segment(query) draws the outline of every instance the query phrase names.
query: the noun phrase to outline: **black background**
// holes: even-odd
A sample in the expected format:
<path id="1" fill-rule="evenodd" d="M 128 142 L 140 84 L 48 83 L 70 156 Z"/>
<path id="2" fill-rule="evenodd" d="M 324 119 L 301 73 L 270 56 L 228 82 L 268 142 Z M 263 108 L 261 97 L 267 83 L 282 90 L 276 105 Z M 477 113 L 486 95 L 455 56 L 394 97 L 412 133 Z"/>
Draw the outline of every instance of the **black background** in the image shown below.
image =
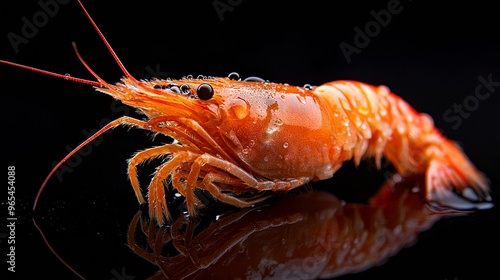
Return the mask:
<path id="1" fill-rule="evenodd" d="M 235 4 L 233 9 L 224 12 L 221 19 L 211 1 L 144 1 L 136 2 L 86 0 L 84 4 L 130 72 L 138 78 L 152 75 L 147 69 L 159 69 L 163 76 L 178 78 L 188 74 L 222 76 L 236 70 L 242 76 L 259 76 L 272 81 L 301 85 L 306 83 L 317 85 L 331 80 L 350 79 L 377 85 L 385 84 L 419 110 L 430 114 L 445 135 L 458 141 L 474 163 L 490 177 L 494 191 L 498 189 L 499 130 L 497 120 L 500 86 L 454 130 L 453 123 L 443 119 L 444 112 L 474 94 L 480 75 L 500 82 L 500 54 L 498 10 L 486 1 L 472 1 L 466 4 L 439 4 L 421 1 L 401 1 L 402 11 L 391 19 L 359 54 L 353 54 L 349 64 L 339 48 L 341 41 L 353 45 L 356 25 L 362 29 L 373 19 L 369 11 L 386 9 L 388 1 L 325 3 L 313 0 L 270 4 L 264 1 L 218 1 Z M 119 128 L 105 135 L 101 142 L 86 148 L 91 150 L 71 172 L 64 173 L 62 182 L 52 178 L 35 214 L 31 210 L 35 194 L 54 162 L 66 156 L 66 146 L 74 147 L 86 138 L 83 132 L 100 128 L 103 122 L 126 114 L 134 116 L 134 110 L 112 102 L 111 98 L 95 91 L 91 87 L 1 65 L 2 143 L 4 166 L 16 165 L 16 271 L 15 277 L 21 279 L 32 273 L 44 277 L 75 277 L 47 248 L 30 219 L 34 216 L 59 254 L 84 275 L 92 279 L 113 279 L 113 270 L 144 278 L 156 271 L 155 267 L 131 253 L 125 245 L 127 225 L 138 208 L 135 197 L 126 177 L 126 160 L 136 151 L 152 145 L 150 137 L 142 131 Z M 465 217 L 443 220 L 421 235 L 418 243 L 390 259 L 385 265 L 338 279 L 372 279 L 379 277 L 394 279 L 498 279 L 500 275 L 497 255 L 500 250 L 497 207 Z M 72 41 L 76 42 L 82 55 L 91 67 L 108 82 L 116 81 L 123 75 L 75 1 L 62 5 L 55 15 L 15 52 L 8 38 L 9 31 L 21 35 L 22 17 L 30 18 L 41 9 L 36 1 L 3 1 L 0 13 L 0 58 L 72 76 L 93 79 L 77 59 L 71 46 Z M 373 178 L 380 179 L 372 169 L 363 165 L 358 172 L 346 165 L 346 170 L 324 183 L 338 189 L 347 183 L 361 186 Z M 140 173 L 145 183 L 153 169 L 146 168 Z M 6 256 L 6 239 L 1 239 L 1 260 Z M 6 263 L 2 261 L 1 275 L 7 270 Z M 1 201 L 5 201 L 7 191 L 5 187 Z"/>

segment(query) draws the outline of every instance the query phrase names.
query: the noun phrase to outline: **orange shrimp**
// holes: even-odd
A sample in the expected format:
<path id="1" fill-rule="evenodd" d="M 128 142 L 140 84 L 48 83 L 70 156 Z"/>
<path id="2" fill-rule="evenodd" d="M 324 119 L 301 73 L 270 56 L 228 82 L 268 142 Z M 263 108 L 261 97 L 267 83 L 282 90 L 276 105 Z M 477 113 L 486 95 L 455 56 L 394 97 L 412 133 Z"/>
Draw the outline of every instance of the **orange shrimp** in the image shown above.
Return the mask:
<path id="1" fill-rule="evenodd" d="M 160 224 L 171 218 L 165 198 L 165 181 L 170 180 L 173 187 L 185 198 L 189 215 L 196 215 L 196 208 L 202 205 L 194 190 L 199 189 L 207 191 L 219 201 L 239 207 L 248 207 L 266 199 L 273 192 L 288 191 L 310 182 L 330 178 L 344 162 L 352 159 L 358 165 L 363 158 L 373 158 L 379 168 L 383 157 L 387 158 L 402 175 L 426 173 L 426 199 L 431 205 L 463 207 L 457 200 L 449 200 L 455 193 L 467 200 L 482 202 L 491 200 L 487 178 L 476 169 L 459 147 L 440 133 L 429 116 L 417 112 L 385 86 L 373 86 L 355 81 L 335 81 L 312 87 L 302 87 L 267 82 L 213 77 L 196 78 L 188 77 L 177 80 L 136 80 L 125 68 L 81 2 L 77 1 L 125 75 L 116 85 L 103 80 L 87 65 L 74 46 L 79 60 L 98 81 L 75 78 L 2 60 L 3 63 L 94 86 L 97 91 L 110 95 L 125 104 L 136 108 L 146 115 L 147 120 L 140 120 L 125 116 L 111 122 L 68 154 L 49 174 L 42 185 L 35 201 L 34 208 L 42 191 L 57 168 L 82 147 L 109 129 L 122 125 L 137 127 L 174 138 L 175 142 L 138 151 L 128 162 L 128 174 L 139 203 L 146 203 L 137 176 L 136 166 L 153 158 L 162 157 L 168 159 L 157 168 L 148 189 L 149 214 Z M 488 207 L 491 203 L 478 203 L 476 207 Z"/>

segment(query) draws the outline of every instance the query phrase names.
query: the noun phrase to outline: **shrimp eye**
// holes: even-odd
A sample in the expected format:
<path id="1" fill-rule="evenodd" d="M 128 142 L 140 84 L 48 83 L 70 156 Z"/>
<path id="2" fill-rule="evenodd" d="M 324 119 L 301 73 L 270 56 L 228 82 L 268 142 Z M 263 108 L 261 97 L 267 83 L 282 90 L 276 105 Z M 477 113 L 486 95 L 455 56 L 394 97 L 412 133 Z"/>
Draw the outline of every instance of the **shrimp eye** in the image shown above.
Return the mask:
<path id="1" fill-rule="evenodd" d="M 202 100 L 208 100 L 212 98 L 214 94 L 214 91 L 211 85 L 207 83 L 203 83 L 198 86 L 197 91 L 198 98 Z"/>

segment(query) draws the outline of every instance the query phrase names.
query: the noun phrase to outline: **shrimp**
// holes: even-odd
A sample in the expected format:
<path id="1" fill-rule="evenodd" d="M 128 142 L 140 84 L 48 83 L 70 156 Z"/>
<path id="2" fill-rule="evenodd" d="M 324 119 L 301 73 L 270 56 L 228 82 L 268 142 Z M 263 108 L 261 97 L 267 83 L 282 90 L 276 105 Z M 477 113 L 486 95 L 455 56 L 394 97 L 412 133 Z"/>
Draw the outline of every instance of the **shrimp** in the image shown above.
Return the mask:
<path id="1" fill-rule="evenodd" d="M 477 207 L 488 207 L 490 199 L 488 181 L 485 175 L 477 170 L 460 148 L 452 141 L 444 137 L 434 125 L 430 116 L 417 112 L 407 103 L 384 86 L 373 86 L 361 82 L 345 80 L 329 82 L 322 85 L 301 87 L 252 79 L 243 80 L 226 77 L 207 77 L 197 78 L 136 80 L 126 69 L 81 2 L 77 1 L 125 76 L 119 82 L 112 84 L 105 81 L 83 60 L 74 43 L 75 54 L 97 81 L 76 78 L 2 60 L 2 63 L 93 86 L 98 91 L 109 95 L 127 105 L 136 108 L 146 116 L 146 121 L 124 116 L 112 121 L 73 150 L 54 167 L 41 186 L 34 203 L 34 210 L 41 194 L 49 179 L 60 166 L 85 145 L 110 129 L 125 125 L 173 137 L 174 142 L 153 147 L 137 152 L 128 161 L 128 175 L 139 204 L 146 203 L 138 179 L 137 166 L 152 159 L 162 157 L 167 159 L 158 166 L 147 190 L 147 200 L 151 217 L 161 225 L 172 218 L 165 199 L 165 181 L 169 182 L 185 198 L 188 214 L 195 216 L 199 207 L 203 206 L 195 190 L 204 190 L 221 202 L 243 208 L 257 204 L 277 192 L 285 192 L 309 183 L 330 178 L 346 161 L 353 160 L 357 166 L 362 159 L 373 158 L 379 169 L 383 157 L 389 160 L 401 175 L 426 174 L 426 198 L 430 205 L 443 206 L 456 194 L 465 199 L 478 202 Z M 462 207 L 460 203 L 453 200 L 452 207 Z"/>

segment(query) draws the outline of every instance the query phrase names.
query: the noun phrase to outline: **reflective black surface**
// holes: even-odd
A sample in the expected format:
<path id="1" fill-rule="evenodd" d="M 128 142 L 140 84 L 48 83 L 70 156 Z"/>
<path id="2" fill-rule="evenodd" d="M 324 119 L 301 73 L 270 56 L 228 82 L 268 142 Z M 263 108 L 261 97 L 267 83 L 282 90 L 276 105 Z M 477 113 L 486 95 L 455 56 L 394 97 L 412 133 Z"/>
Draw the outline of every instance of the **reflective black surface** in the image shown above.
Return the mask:
<path id="1" fill-rule="evenodd" d="M 419 110 L 430 114 L 445 135 L 458 141 L 474 163 L 491 178 L 494 199 L 498 198 L 498 125 L 496 125 L 499 87 L 493 85 L 491 95 L 480 100 L 476 95 L 476 89 L 481 83 L 479 77 L 500 81 L 496 10 L 488 4 L 477 1 L 468 5 L 439 5 L 412 1 L 400 1 L 401 12 L 392 15 L 389 23 L 347 60 L 339 46 L 343 42 L 355 46 L 356 26 L 362 29 L 375 19 L 369 11 L 387 9 L 389 0 L 363 4 L 349 2 L 327 7 L 317 1 L 288 3 L 275 7 L 263 1 L 221 1 L 199 3 L 162 1 L 144 1 L 132 4 L 116 1 L 84 1 L 85 5 L 131 73 L 139 78 L 193 75 L 226 76 L 235 70 L 243 77 L 256 76 L 273 81 L 301 85 L 307 84 L 317 85 L 330 80 L 351 79 L 374 84 L 385 84 Z M 110 120 L 123 115 L 137 116 L 134 111 L 85 86 L 1 65 L 2 127 L 3 167 L 16 166 L 16 209 L 15 248 L 16 274 L 8 272 L 4 258 L 8 254 L 6 226 L 1 231 L 2 279 L 30 279 L 31 275 L 76 279 L 75 275 L 53 255 L 32 223 L 34 218 L 58 254 L 77 271 L 89 279 L 146 279 L 159 269 L 133 252 L 127 245 L 128 227 L 139 207 L 126 176 L 126 160 L 135 152 L 166 140 L 158 136 L 153 142 L 147 132 L 118 128 L 88 146 L 51 180 L 35 214 L 31 210 L 35 194 L 54 162 L 63 158 L 68 151 Z M 384 264 L 357 274 L 341 276 L 337 279 L 372 279 L 379 277 L 394 279 L 498 279 L 500 275 L 496 259 L 486 255 L 500 251 L 498 223 L 498 207 L 469 215 L 442 219 L 418 236 L 417 244 L 402 250 Z M 43 15 L 39 19 L 40 26 L 21 42 L 17 54 L 12 46 L 12 33 L 23 35 L 24 16 L 29 22 L 43 8 L 35 1 L 5 1 L 0 10 L 1 31 L 0 58 L 78 77 L 91 78 L 74 54 L 71 42 L 76 42 L 82 55 L 93 69 L 109 82 L 119 80 L 121 73 L 76 3 L 60 4 L 58 11 L 43 24 Z M 358 169 L 347 163 L 333 179 L 314 184 L 312 188 L 328 191 L 349 202 L 365 202 L 381 185 L 387 173 L 377 171 L 369 162 Z M 140 169 L 141 182 L 146 185 L 158 161 Z M 233 3 L 219 18 L 214 2 L 220 11 L 221 3 Z M 8 193 L 5 187 L 1 201 L 5 202 Z M 197 28 L 188 27 L 192 21 Z"/>
<path id="2" fill-rule="evenodd" d="M 424 176 L 418 176 L 395 182 L 389 179 L 368 203 L 345 203 L 326 191 L 289 192 L 287 196 L 259 204 L 254 207 L 238 211 L 225 211 L 211 216 L 205 215 L 195 219 L 180 215 L 169 227 L 158 228 L 140 211 L 132 220 L 128 234 L 128 244 L 136 254 L 158 266 L 160 270 L 151 277 L 157 279 L 219 279 L 223 278 L 272 279 L 304 279 L 331 278 L 362 271 L 382 263 L 405 247 L 413 245 L 421 231 L 426 230 L 443 217 L 465 215 L 457 211 L 437 213 L 429 208 L 423 198 Z"/>

